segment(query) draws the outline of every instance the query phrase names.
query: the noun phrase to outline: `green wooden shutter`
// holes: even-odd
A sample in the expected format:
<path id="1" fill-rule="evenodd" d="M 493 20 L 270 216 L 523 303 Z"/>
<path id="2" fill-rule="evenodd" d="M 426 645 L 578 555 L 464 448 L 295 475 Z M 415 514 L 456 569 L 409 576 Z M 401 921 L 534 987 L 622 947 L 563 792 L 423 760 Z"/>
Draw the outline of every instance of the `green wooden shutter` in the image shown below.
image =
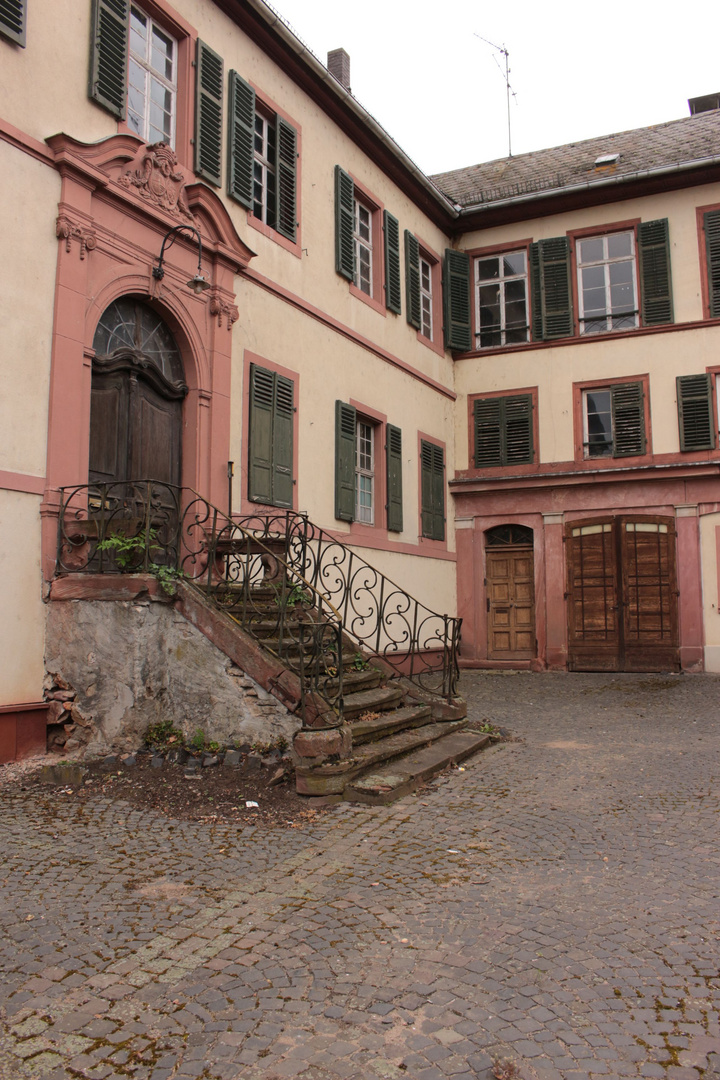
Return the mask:
<path id="1" fill-rule="evenodd" d="M 421 440 L 421 530 L 424 537 L 444 541 L 445 531 L 444 506 L 444 452 L 441 446 Z"/>
<path id="2" fill-rule="evenodd" d="M 336 451 L 335 474 L 335 517 L 341 520 L 352 521 L 355 515 L 355 465 L 356 443 L 356 411 L 354 407 L 336 400 Z"/>
<path id="3" fill-rule="evenodd" d="M 130 7 L 129 0 L 93 0 L 91 30 L 89 97 L 120 119 L 124 119 L 126 115 L 128 48 Z"/>
<path id="4" fill-rule="evenodd" d="M 297 232 L 297 133 L 295 128 L 281 117 L 277 115 L 276 146 L 277 208 L 277 231 L 291 241 L 295 243 Z"/>
<path id="5" fill-rule="evenodd" d="M 532 395 L 517 395 L 502 398 L 476 399 L 474 406 L 474 422 L 475 468 L 486 468 L 508 465 L 526 464 L 533 462 Z"/>
<path id="6" fill-rule="evenodd" d="M 229 76 L 228 175 L 228 194 L 248 209 L 252 209 L 253 183 L 255 104 L 256 97 L 254 89 L 238 75 L 237 71 L 231 70 Z"/>
<path id="7" fill-rule="evenodd" d="M 639 272 L 641 287 L 641 312 L 643 325 L 659 325 L 673 322 L 673 318 L 668 219 L 659 219 L 653 221 L 643 222 L 638 225 Z"/>
<path id="8" fill-rule="evenodd" d="M 386 307 L 397 314 L 401 314 L 401 286 L 399 221 L 385 209 L 384 214 L 384 240 Z"/>
<path id="9" fill-rule="evenodd" d="M 0 0 L 0 34 L 21 47 L 26 47 L 27 0 Z"/>
<path id="10" fill-rule="evenodd" d="M 470 269 L 469 258 L 466 253 L 446 248 L 443 273 L 444 327 L 446 349 L 466 351 L 472 348 L 470 304 Z"/>
<path id="11" fill-rule="evenodd" d="M 353 282 L 355 271 L 354 223 L 354 182 L 349 175 L 336 165 L 335 170 L 335 228 L 336 250 L 336 271 L 349 280 Z"/>
<path id="12" fill-rule="evenodd" d="M 720 211 L 711 211 L 704 214 L 704 224 L 708 277 L 709 308 L 711 317 L 715 318 L 720 317 Z"/>
<path id="13" fill-rule="evenodd" d="M 505 407 L 505 465 L 527 464 L 533 462 L 532 395 L 517 395 L 502 399 Z"/>
<path id="14" fill-rule="evenodd" d="M 221 185 L 222 128 L 223 66 L 222 58 L 198 38 L 196 57 L 196 104 L 195 127 L 195 160 L 194 167 L 196 174 L 207 180 L 215 186 Z"/>
<path id="15" fill-rule="evenodd" d="M 709 373 L 695 376 L 680 376 L 676 378 L 680 443 L 681 451 L 691 451 L 715 448 L 715 429 L 712 398 L 712 381 Z"/>
<path id="16" fill-rule="evenodd" d="M 252 364 L 250 375 L 249 457 L 248 476 L 248 496 L 250 500 L 269 504 L 272 500 L 273 466 L 273 436 L 274 380 L 273 373 Z"/>
<path id="17" fill-rule="evenodd" d="M 613 457 L 620 457 L 644 454 L 646 448 L 642 383 L 624 383 L 611 386 L 611 401 L 613 436 Z"/>
<path id="18" fill-rule="evenodd" d="M 386 433 L 387 495 L 387 530 L 397 532 L 402 532 L 403 526 L 402 477 L 402 430 L 388 423 Z"/>
<path id="19" fill-rule="evenodd" d="M 281 507 L 291 508 L 293 501 L 293 437 L 294 415 L 294 385 L 292 380 L 277 374 L 274 379 L 275 386 L 273 418 L 272 459 L 272 504 Z"/>
<path id="20" fill-rule="evenodd" d="M 474 403 L 474 445 L 475 467 L 479 469 L 503 465 L 503 449 L 502 428 L 503 424 L 502 405 L 502 399 L 476 399 Z"/>
<path id="21" fill-rule="evenodd" d="M 407 322 L 418 330 L 420 329 L 421 321 L 420 282 L 419 257 L 419 244 L 417 238 L 406 229 L 404 235 L 406 282 L 406 314 Z"/>
<path id="22" fill-rule="evenodd" d="M 567 236 L 542 240 L 530 245 L 530 263 L 531 271 L 533 340 L 550 340 L 573 335 L 572 293 L 570 271 L 570 248 Z"/>

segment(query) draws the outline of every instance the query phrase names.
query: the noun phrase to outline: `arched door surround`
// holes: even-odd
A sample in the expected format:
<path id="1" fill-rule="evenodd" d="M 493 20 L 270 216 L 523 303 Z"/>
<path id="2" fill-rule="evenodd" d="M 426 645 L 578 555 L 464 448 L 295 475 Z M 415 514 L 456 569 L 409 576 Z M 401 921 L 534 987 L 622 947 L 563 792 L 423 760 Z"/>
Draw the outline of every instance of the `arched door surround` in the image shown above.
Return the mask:
<path id="1" fill-rule="evenodd" d="M 485 534 L 485 549 L 486 569 L 485 580 L 488 644 L 488 658 L 492 660 L 525 660 L 534 658 L 536 653 L 534 586 L 533 532 L 529 527 L 515 524 L 505 524 L 489 529 Z"/>

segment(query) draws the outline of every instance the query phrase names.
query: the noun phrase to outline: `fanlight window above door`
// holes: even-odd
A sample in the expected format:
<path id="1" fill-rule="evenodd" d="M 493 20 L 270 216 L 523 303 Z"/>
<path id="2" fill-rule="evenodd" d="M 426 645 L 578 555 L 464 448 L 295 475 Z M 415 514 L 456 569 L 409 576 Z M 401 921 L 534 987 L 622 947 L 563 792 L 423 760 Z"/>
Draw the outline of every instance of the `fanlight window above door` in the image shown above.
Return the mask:
<path id="1" fill-rule="evenodd" d="M 516 524 L 506 524 L 494 527 L 486 531 L 485 538 L 486 547 L 523 546 L 533 546 L 533 532 L 531 528 Z"/>
<path id="2" fill-rule="evenodd" d="M 117 359 L 125 359 L 133 365 L 143 368 L 152 365 L 164 378 L 167 382 L 178 389 L 185 389 L 182 358 L 170 330 L 160 316 L 149 306 L 131 297 L 123 297 L 113 302 L 104 312 L 98 324 L 93 342 L 97 362 L 105 363 Z"/>

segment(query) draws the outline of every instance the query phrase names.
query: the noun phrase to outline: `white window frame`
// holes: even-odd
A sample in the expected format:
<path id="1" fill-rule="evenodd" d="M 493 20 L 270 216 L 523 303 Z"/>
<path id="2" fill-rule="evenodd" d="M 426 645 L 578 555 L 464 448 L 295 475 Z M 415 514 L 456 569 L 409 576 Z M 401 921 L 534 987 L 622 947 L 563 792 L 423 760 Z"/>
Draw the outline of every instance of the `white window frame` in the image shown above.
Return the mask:
<path id="1" fill-rule="evenodd" d="M 614 454 L 614 446 L 615 436 L 612 413 L 612 399 L 610 385 L 606 387 L 595 387 L 583 389 L 582 394 L 583 429 L 583 455 L 585 459 L 594 460 L 604 458 L 612 458 Z M 610 442 L 592 444 L 605 447 L 601 453 L 592 453 L 591 449 L 588 416 L 588 395 L 597 395 L 599 394 L 607 394 L 608 400 L 608 409 L 597 415 L 608 415 L 610 424 Z"/>
<path id="2" fill-rule="evenodd" d="M 475 265 L 476 347 L 481 348 L 494 348 L 503 347 L 509 344 L 519 344 L 530 341 L 529 310 L 528 266 L 527 250 L 522 248 L 511 251 L 475 256 Z M 484 333 L 500 334 L 500 342 L 482 343 L 481 310 L 480 294 L 482 286 L 497 285 L 499 290 L 500 325 L 492 330 L 485 328 Z M 524 301 L 525 313 L 525 327 L 507 327 L 505 285 L 516 281 L 523 281 L 525 289 Z M 498 261 L 498 276 L 494 278 L 480 278 L 480 264 L 494 259 Z M 522 272 L 505 274 L 505 259 L 514 256 L 523 256 L 524 268 Z M 508 330 L 514 335 L 524 329 L 524 341 L 507 341 Z"/>
<path id="3" fill-rule="evenodd" d="M 255 114 L 254 129 L 253 191 L 253 215 L 271 228 L 275 228 L 277 220 L 277 189 L 275 163 L 271 151 L 271 137 L 277 138 L 277 127 L 275 118 L 258 109 Z M 271 189 L 276 203 L 274 210 L 270 205 L 270 197 Z"/>
<path id="4" fill-rule="evenodd" d="M 131 8 L 131 31 L 129 37 L 128 81 L 127 104 L 127 123 L 136 134 L 146 142 L 152 143 L 164 141 L 174 148 L 176 135 L 178 51 L 178 41 L 144 11 L 140 6 L 133 4 Z M 151 129 L 152 86 L 154 82 L 170 94 L 170 117 L 168 134 L 155 127 L 161 138 L 155 138 Z M 172 62 L 173 78 L 170 79 L 152 65 L 152 41 L 155 32 L 172 46 Z M 140 54 L 133 49 L 134 37 L 132 26 L 133 15 L 145 23 L 146 33 L 144 55 Z M 142 114 L 132 107 L 131 96 L 133 89 L 137 89 L 143 96 L 143 109 Z M 132 86 L 133 64 L 135 64 L 144 84 L 142 88 Z"/>
<path id="5" fill-rule="evenodd" d="M 375 445 L 376 425 L 358 416 L 356 424 L 355 477 L 355 520 L 361 524 L 374 525 L 375 475 Z M 369 501 L 361 501 L 361 492 L 369 496 Z"/>
<path id="6" fill-rule="evenodd" d="M 373 298 L 373 211 L 369 205 L 356 197 L 354 201 L 354 214 L 353 237 L 355 253 L 355 262 L 354 283 L 357 288 L 369 297 Z"/>
<path id="7" fill-rule="evenodd" d="M 420 297 L 420 307 L 421 311 L 420 334 L 432 341 L 433 337 L 433 264 L 427 259 L 421 253 L 419 259 Z"/>
<path id="8" fill-rule="evenodd" d="M 579 237 L 575 241 L 576 252 L 579 319 L 579 330 L 581 335 L 586 335 L 631 329 L 639 326 L 637 277 L 637 255 L 634 229 L 602 234 Z M 585 294 L 583 284 L 583 270 L 603 267 L 605 298 L 605 312 L 585 317 Z M 612 306 L 611 266 L 624 263 L 631 264 L 630 282 L 632 290 L 631 306 L 614 312 Z M 608 243 L 611 238 L 625 235 L 630 238 L 630 254 L 613 257 L 608 255 Z M 601 241 L 603 245 L 603 257 L 598 259 L 582 261 L 582 245 L 589 241 Z"/>

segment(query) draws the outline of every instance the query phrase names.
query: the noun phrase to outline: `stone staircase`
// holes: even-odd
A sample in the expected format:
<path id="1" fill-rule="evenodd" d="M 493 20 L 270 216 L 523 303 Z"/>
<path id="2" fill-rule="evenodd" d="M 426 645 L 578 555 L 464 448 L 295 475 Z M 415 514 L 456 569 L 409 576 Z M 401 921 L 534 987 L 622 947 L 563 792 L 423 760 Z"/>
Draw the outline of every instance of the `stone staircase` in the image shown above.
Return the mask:
<path id="1" fill-rule="evenodd" d="M 354 640 L 343 634 L 342 709 L 343 749 L 338 753 L 326 753 L 326 729 L 304 729 L 296 746 L 295 759 L 297 792 L 305 796 L 378 805 L 390 803 L 412 791 L 453 763 L 458 763 L 487 746 L 491 736 L 468 729 L 465 701 L 457 697 L 451 704 L 426 693 L 394 671 L 379 658 L 366 654 Z M 300 601 L 284 611 L 282 635 L 278 634 L 278 585 L 252 588 L 252 635 L 275 656 L 283 652 L 295 669 L 300 651 L 300 628 L 318 615 L 311 604 Z M 248 598 L 239 591 L 235 603 L 226 596 L 222 606 L 226 613 L 248 629 Z M 303 647 L 304 666 L 311 667 L 314 659 L 311 645 Z M 329 689 L 339 689 L 338 677 L 329 680 Z"/>

